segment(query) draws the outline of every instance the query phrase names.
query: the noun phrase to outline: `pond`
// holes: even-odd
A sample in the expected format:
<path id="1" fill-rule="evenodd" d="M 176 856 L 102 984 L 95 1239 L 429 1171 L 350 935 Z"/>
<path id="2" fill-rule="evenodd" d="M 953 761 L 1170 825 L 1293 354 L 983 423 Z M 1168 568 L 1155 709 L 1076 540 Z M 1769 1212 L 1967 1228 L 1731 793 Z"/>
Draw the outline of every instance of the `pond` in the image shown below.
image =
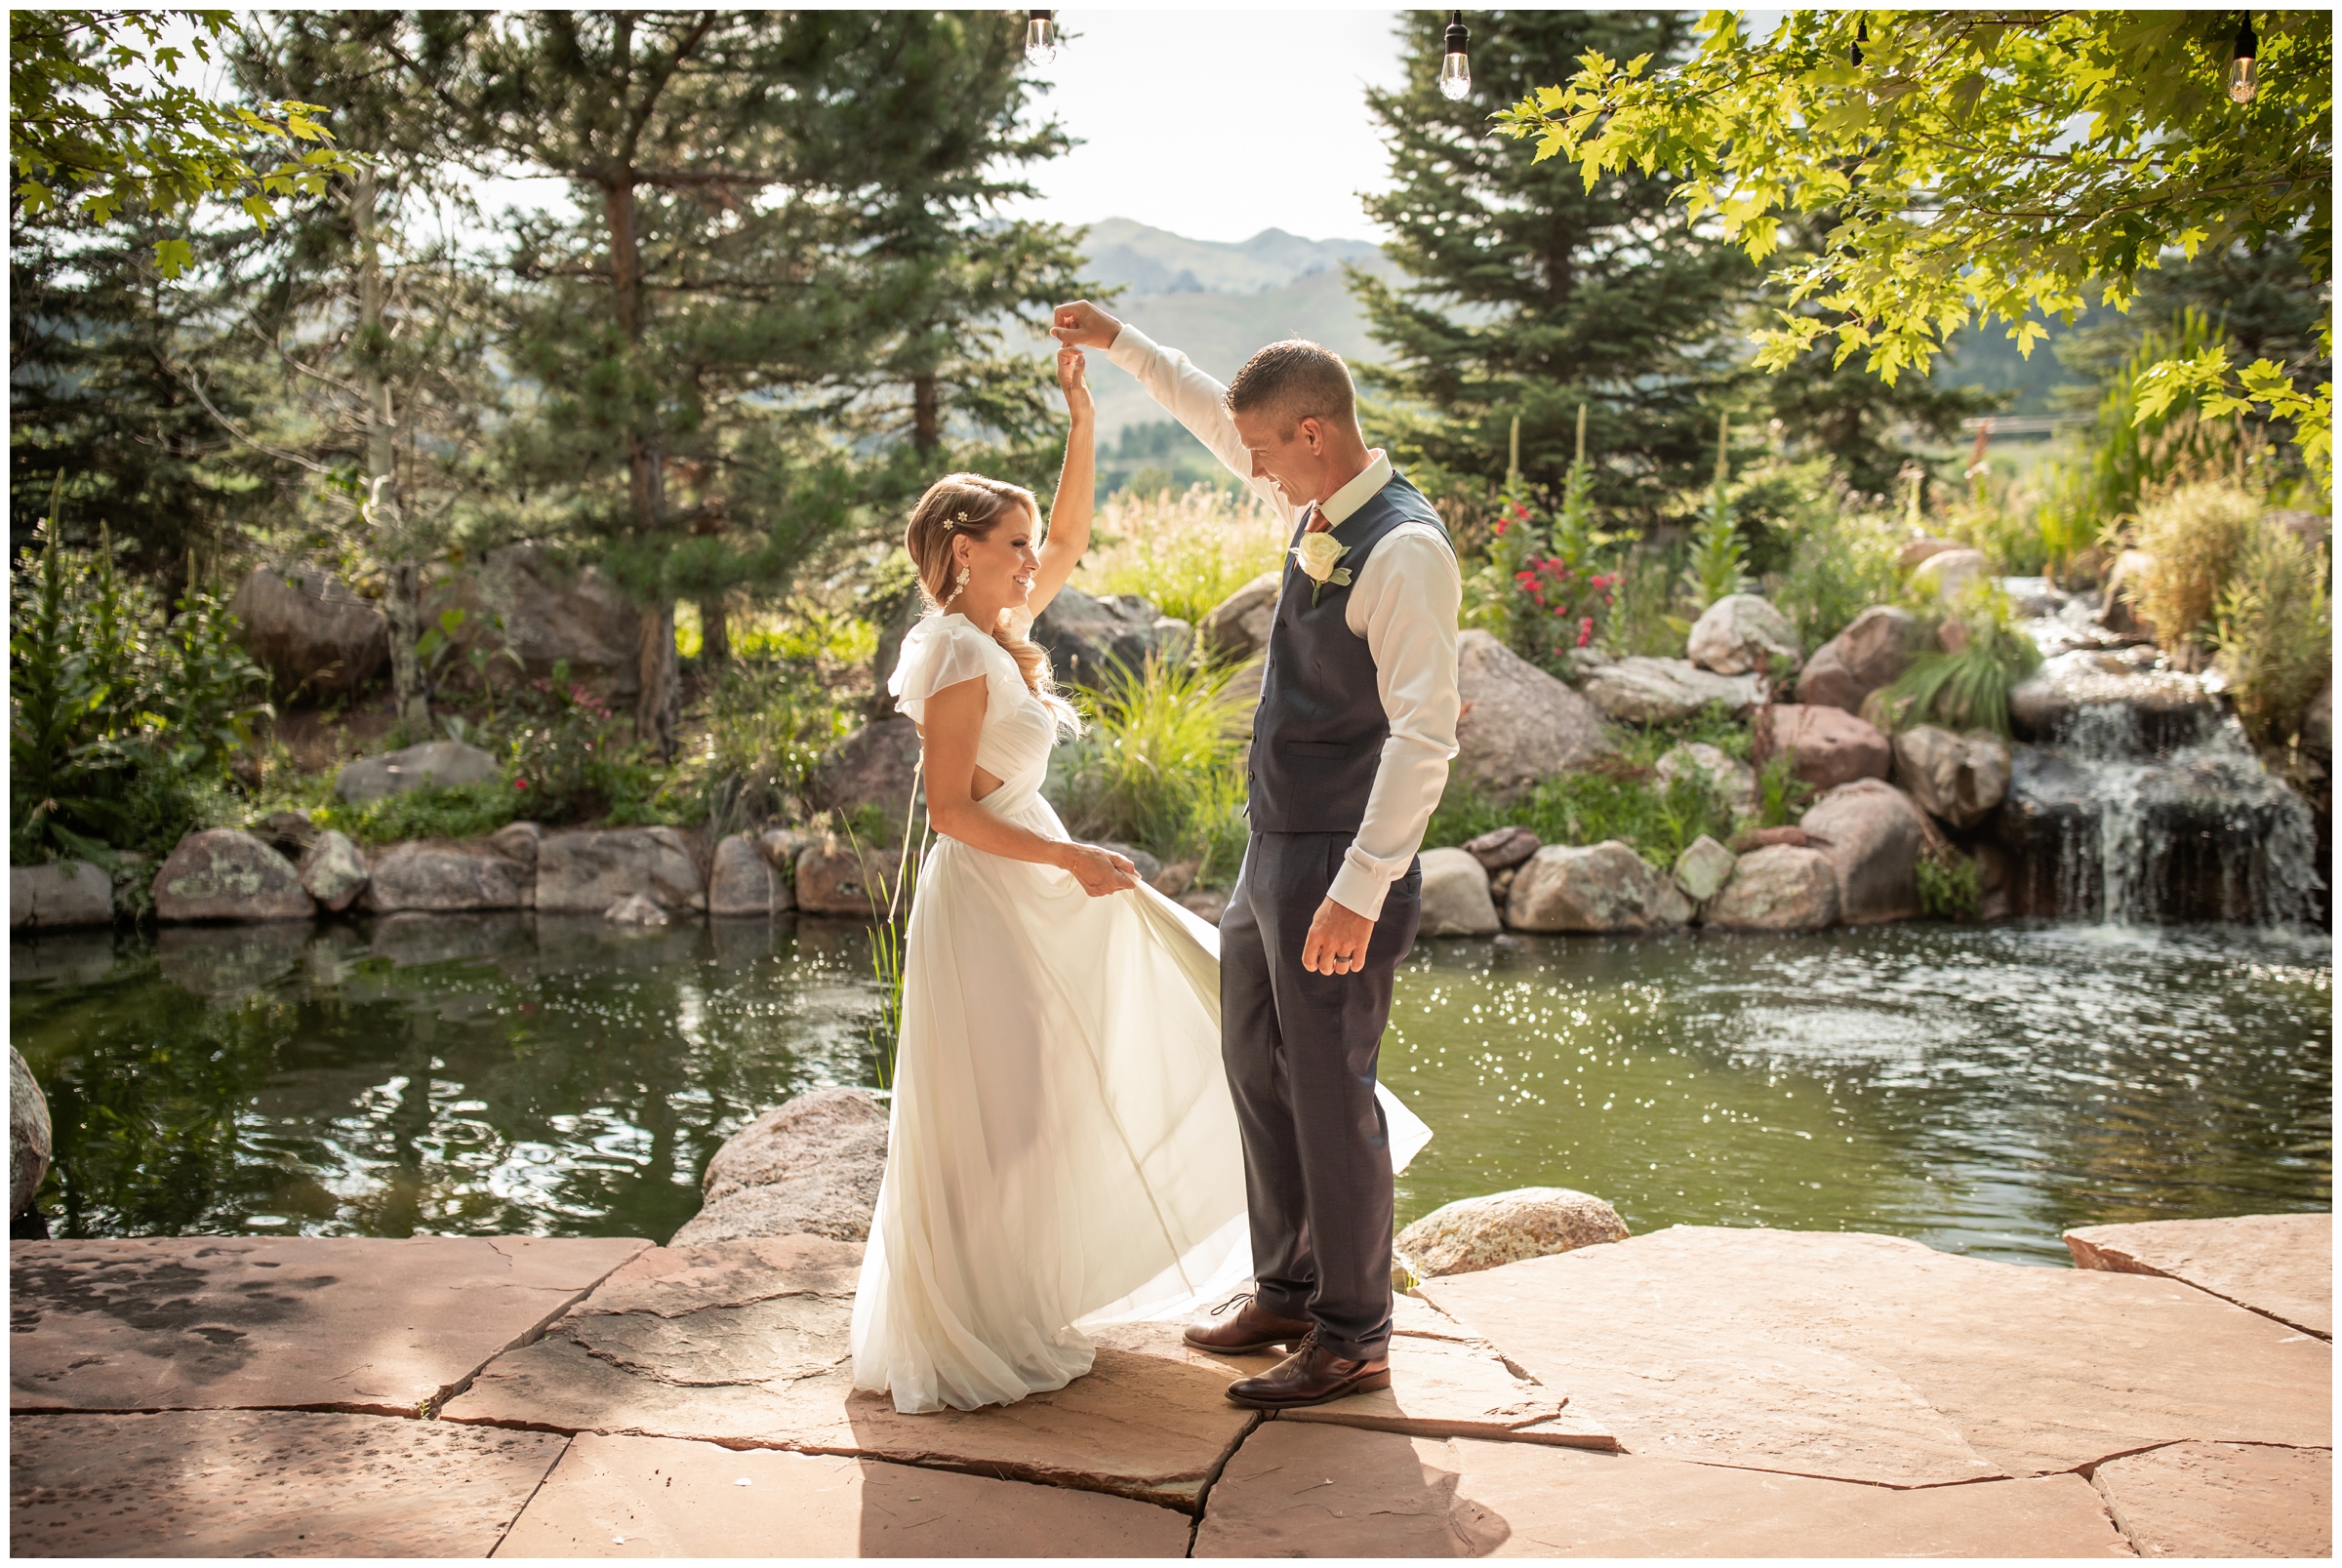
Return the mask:
<path id="1" fill-rule="evenodd" d="M 1795 937 L 1427 941 L 1402 970 L 1383 1075 L 1436 1132 L 1399 1186 L 1400 1223 L 1454 1198 L 1524 1185 L 1573 1186 L 1610 1199 L 1637 1232 L 1678 1223 L 1878 1230 L 2011 1262 L 2063 1262 L 2060 1229 L 2083 1224 L 2331 1207 L 2331 942 L 2233 928 L 1959 927 L 1918 925 Z M 12 1035 L 50 1093 L 59 1160 L 40 1200 L 55 1233 L 626 1233 L 663 1239 L 699 1208 L 697 1175 L 716 1146 L 757 1112 L 812 1086 L 869 1081 L 875 999 L 863 931 L 825 922 L 726 922 L 637 934 L 590 919 L 494 914 L 303 926 L 166 929 L 157 936 L 66 938 L 12 945 Z"/>

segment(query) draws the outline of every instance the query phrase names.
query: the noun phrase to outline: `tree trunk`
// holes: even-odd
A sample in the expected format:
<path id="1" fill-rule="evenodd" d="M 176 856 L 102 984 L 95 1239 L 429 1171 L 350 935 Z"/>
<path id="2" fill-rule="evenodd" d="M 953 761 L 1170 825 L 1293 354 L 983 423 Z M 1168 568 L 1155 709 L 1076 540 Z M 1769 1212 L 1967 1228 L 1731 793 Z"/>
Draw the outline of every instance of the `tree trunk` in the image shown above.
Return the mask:
<path id="1" fill-rule="evenodd" d="M 427 739 L 430 717 L 416 648 L 420 620 L 420 567 L 412 560 L 396 485 L 393 412 L 389 382 L 383 371 L 384 291 L 376 234 L 377 177 L 372 165 L 362 165 L 352 182 L 351 213 L 359 275 L 359 324 L 357 372 L 364 402 L 369 520 L 374 530 L 376 549 L 387 572 L 384 613 L 388 622 L 394 706 L 400 724 Z"/>
<path id="2" fill-rule="evenodd" d="M 635 725 L 638 742 L 652 746 L 664 757 L 671 757 L 680 707 L 680 673 L 674 639 L 674 618 L 672 601 L 641 612 L 637 668 L 641 687 L 636 700 Z"/>
<path id="3" fill-rule="evenodd" d="M 940 423 L 936 379 L 931 374 L 914 378 L 912 382 L 913 400 L 913 433 L 914 449 L 922 453 L 931 452 L 940 445 Z"/>
<path id="4" fill-rule="evenodd" d="M 679 669 L 673 640 L 673 601 L 656 590 L 642 614 L 637 667 L 639 689 L 634 718 L 637 740 L 664 756 L 671 755 L 680 705 Z M 616 318 L 631 352 L 639 345 L 643 329 L 634 170 L 622 167 L 603 180 L 603 190 Z M 628 456 L 629 496 L 638 534 L 654 539 L 666 529 L 663 463 L 660 452 L 637 432 L 630 440 Z"/>
<path id="5" fill-rule="evenodd" d="M 702 660 L 711 665 L 727 663 L 731 656 L 726 602 L 720 593 L 701 599 L 698 604 L 703 635 Z"/>

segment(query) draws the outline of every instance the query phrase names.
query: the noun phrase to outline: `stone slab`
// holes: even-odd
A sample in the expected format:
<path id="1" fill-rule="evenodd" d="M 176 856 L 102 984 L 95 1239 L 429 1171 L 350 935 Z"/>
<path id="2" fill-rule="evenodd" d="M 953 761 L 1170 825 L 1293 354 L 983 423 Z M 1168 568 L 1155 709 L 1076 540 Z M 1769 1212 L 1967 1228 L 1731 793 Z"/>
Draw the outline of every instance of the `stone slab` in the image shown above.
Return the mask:
<path id="1" fill-rule="evenodd" d="M 1629 1452 L 1906 1487 L 2069 1470 L 2156 1444 L 2194 1439 L 2330 1446 L 2331 1347 L 2170 1279 L 1999 1264 L 1950 1255 L 1893 1236 L 1682 1226 L 1618 1243 L 1425 1282 L 1422 1293 L 1549 1387 L 1567 1388 L 1573 1410 L 1615 1431 Z"/>
<path id="2" fill-rule="evenodd" d="M 1470 1438 L 1434 1439 L 1278 1421 L 1248 1438 L 1215 1485 L 1195 1541 L 1194 1556 L 1463 1556 L 1985 1557 L 2128 1556 L 2102 1500 L 2078 1474 L 1920 1489 L 1897 1489 L 1627 1455 L 1596 1454 Z"/>
<path id="3" fill-rule="evenodd" d="M 1256 1418 L 1224 1398 L 1227 1382 L 1253 1369 L 1128 1350 L 1102 1342 L 1092 1373 L 1065 1387 L 1003 1407 L 905 1416 L 887 1398 L 852 1387 L 849 1336 L 857 1244 L 791 1237 L 657 1250 L 532 1344 L 499 1357 L 444 1411 L 447 1420 L 576 1432 L 668 1437 L 877 1459 L 1105 1492 L 1192 1509 L 1206 1479 Z"/>
<path id="4" fill-rule="evenodd" d="M 643 1437 L 585 1435 L 577 1438 L 497 1553 L 501 1557 L 1181 1557 L 1191 1532 L 1189 1517 L 1170 1509 L 1109 1495 L 851 1458 L 764 1450 L 734 1450 L 708 1443 Z"/>
<path id="5" fill-rule="evenodd" d="M 2107 1500 L 2117 1522 L 2142 1557 L 2273 1557 L 2325 1559 L 2332 1557 L 2331 1450 L 2211 1443 L 2179 1443 L 2099 1465 L 2092 1479 Z"/>
<path id="6" fill-rule="evenodd" d="M 627 1238 L 456 1238 L 182 1237 L 12 1243 L 10 1385 L 12 1409 L 99 1411 L 298 1407 L 410 1415 L 443 1400 L 499 1352 L 527 1341 L 649 1243 Z"/>
<path id="7" fill-rule="evenodd" d="M 2164 1221 L 2082 1227 L 2065 1232 L 2065 1240 L 2080 1268 L 2169 1276 L 2323 1339 L 2332 1340 L 2333 1219 L 2328 1213 L 2261 1215 L 2220 1219 Z"/>
<path id="8" fill-rule="evenodd" d="M 486 1556 L 493 1551 L 567 1445 L 560 1435 L 450 1427 L 440 1423 L 343 1413 L 285 1411 L 177 1411 L 152 1414 L 15 1414 L 10 1421 L 10 1549 L 13 1556 L 279 1557 Z"/>

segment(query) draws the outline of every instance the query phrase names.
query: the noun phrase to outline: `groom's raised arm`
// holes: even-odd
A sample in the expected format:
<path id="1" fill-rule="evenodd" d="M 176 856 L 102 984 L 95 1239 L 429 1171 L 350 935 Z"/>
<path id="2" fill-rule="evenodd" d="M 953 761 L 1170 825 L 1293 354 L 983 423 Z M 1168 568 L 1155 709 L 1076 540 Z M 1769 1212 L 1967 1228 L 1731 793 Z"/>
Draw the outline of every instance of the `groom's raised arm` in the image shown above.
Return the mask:
<path id="1" fill-rule="evenodd" d="M 1057 308 L 1056 337 L 1069 343 L 1106 348 L 1110 362 L 1135 377 L 1154 401 L 1201 441 L 1223 464 L 1257 495 L 1286 515 L 1293 509 L 1268 481 L 1252 475 L 1252 456 L 1244 445 L 1225 405 L 1227 387 L 1193 365 L 1183 352 L 1159 345 L 1138 329 L 1084 302 Z"/>

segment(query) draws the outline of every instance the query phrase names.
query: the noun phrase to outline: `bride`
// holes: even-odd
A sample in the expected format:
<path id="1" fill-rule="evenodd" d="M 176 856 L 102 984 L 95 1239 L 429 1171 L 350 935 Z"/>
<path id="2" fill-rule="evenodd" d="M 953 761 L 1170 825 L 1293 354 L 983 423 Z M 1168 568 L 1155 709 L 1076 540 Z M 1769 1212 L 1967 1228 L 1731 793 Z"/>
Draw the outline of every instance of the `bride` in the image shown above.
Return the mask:
<path id="1" fill-rule="evenodd" d="M 1088 544 L 1094 487 L 1094 413 L 1080 349 L 1064 349 L 1056 367 L 1072 424 L 1046 543 L 1033 496 L 1005 482 L 959 472 L 936 481 L 915 505 L 905 540 L 931 611 L 908 635 L 889 690 L 920 729 L 929 821 L 940 837 L 922 864 L 909 920 L 889 1154 L 854 1308 L 852 1347 L 856 1387 L 890 1393 L 899 1411 L 967 1410 L 1063 1387 L 1093 1365 L 1084 1324 L 1181 1316 L 1241 1285 L 1251 1266 L 1240 1137 L 1221 1060 L 1216 932 L 1140 881 L 1126 857 L 1073 841 L 1040 792 L 1055 738 L 1078 726 L 1029 633 L 1033 619 L 1064 586 Z M 1393 1150 L 1420 1141 L 1420 1122 L 1396 1112 Z"/>

